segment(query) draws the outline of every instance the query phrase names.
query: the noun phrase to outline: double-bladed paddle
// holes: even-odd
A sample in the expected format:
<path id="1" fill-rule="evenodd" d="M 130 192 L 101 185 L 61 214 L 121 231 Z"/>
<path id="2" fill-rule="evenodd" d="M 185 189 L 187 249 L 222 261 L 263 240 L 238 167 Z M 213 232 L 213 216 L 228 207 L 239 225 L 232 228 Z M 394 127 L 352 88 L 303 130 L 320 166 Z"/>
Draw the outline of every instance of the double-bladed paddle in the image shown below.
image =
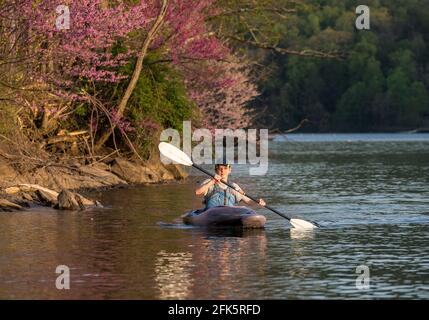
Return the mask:
<path id="1" fill-rule="evenodd" d="M 215 178 L 215 175 L 193 163 L 191 159 L 182 151 L 176 147 L 171 144 L 162 141 L 159 145 L 159 149 L 162 155 L 179 164 L 187 166 L 191 166 L 214 178 Z M 315 222 L 310 222 L 305 220 L 294 218 L 290 218 L 284 214 L 280 212 L 275 209 L 265 205 L 264 207 L 273 212 L 288 220 L 294 228 L 299 229 L 315 229 L 321 226 Z M 259 200 L 247 194 L 245 194 L 246 197 L 252 200 L 257 203 L 259 203 Z M 222 183 L 235 190 L 235 189 L 232 185 L 225 181 L 221 180 Z"/>

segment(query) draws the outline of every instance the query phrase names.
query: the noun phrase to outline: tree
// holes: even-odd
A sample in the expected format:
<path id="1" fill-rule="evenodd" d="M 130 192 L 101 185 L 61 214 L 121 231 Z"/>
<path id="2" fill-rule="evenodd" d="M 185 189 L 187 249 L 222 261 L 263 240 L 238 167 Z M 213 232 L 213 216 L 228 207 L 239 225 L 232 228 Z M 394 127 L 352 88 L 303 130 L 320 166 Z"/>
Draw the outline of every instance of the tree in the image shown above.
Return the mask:
<path id="1" fill-rule="evenodd" d="M 142 46 L 138 54 L 136 64 L 132 76 L 128 85 L 120 101 L 115 114 L 118 119 L 122 118 L 124 112 L 127 105 L 129 99 L 135 87 L 140 76 L 141 71 L 143 66 L 143 61 L 147 53 L 149 47 L 152 41 L 154 41 L 160 28 L 162 27 L 167 11 L 168 0 L 163 0 L 161 8 L 159 13 L 153 25 L 148 32 L 142 44 Z M 96 148 L 100 148 L 106 142 L 114 128 L 113 125 L 112 131 L 108 131 L 102 135 L 97 143 Z"/>
<path id="2" fill-rule="evenodd" d="M 228 128 L 232 129 L 245 128 L 250 126 L 252 122 L 252 118 L 247 107 L 247 103 L 259 94 L 255 85 L 251 79 L 249 65 L 237 58 L 230 57 L 228 61 L 219 61 L 209 64 L 206 62 L 189 66 L 183 70 L 190 96 L 200 108 L 202 115 L 202 121 L 201 125 L 209 129 L 220 128 Z"/>
<path id="3" fill-rule="evenodd" d="M 59 30 L 55 28 L 56 10 L 57 2 L 52 0 L 43 0 L 36 2 L 29 0 L 23 0 L 15 3 L 11 8 L 17 18 L 24 11 L 22 24 L 28 26 L 32 41 L 28 45 L 34 53 L 31 70 L 27 70 L 28 76 L 42 88 L 61 99 L 69 100 L 68 109 L 57 108 L 53 111 L 45 106 L 46 101 L 25 97 L 22 101 L 29 104 L 36 102 L 37 114 L 43 113 L 45 117 L 57 118 L 73 113 L 73 108 L 79 108 L 79 114 L 83 115 L 88 114 L 82 110 L 82 103 L 97 104 L 109 120 L 104 122 L 104 131 L 98 139 L 97 148 L 102 147 L 115 127 L 127 124 L 128 120 L 124 119 L 129 101 L 138 82 L 148 53 L 155 53 L 160 59 L 149 63 L 164 63 L 181 72 L 192 96 L 192 87 L 207 91 L 206 97 L 210 96 L 208 86 L 217 90 L 212 94 L 220 104 L 223 99 L 232 110 L 235 105 L 243 108 L 244 102 L 252 98 L 255 94 L 251 85 L 234 86 L 248 81 L 247 72 L 233 64 L 234 59 L 229 50 L 206 26 L 207 17 L 213 14 L 217 9 L 211 0 L 172 0 L 131 2 L 127 1 L 118 1 L 112 4 L 102 0 L 79 0 L 66 2 L 70 7 L 71 27 L 67 30 Z M 123 93 L 120 97 L 115 93 L 115 100 L 104 100 L 108 91 L 108 82 L 115 86 L 120 83 Z M 202 72 L 210 72 L 213 76 L 209 82 L 206 77 L 195 77 L 185 70 L 197 68 Z M 228 126 L 233 121 L 245 121 L 245 117 L 237 117 L 230 113 Z M 208 113 L 215 107 L 207 104 L 202 109 L 203 114 Z M 122 72 L 127 65 L 134 68 L 132 74 Z M 91 121 L 90 127 L 95 126 Z"/>
<path id="4" fill-rule="evenodd" d="M 384 78 L 379 62 L 376 57 L 377 49 L 376 43 L 377 39 L 373 37 L 363 37 L 360 42 L 356 44 L 352 52 L 348 61 L 349 68 L 348 79 L 350 85 L 339 101 L 334 119 L 339 127 L 346 130 L 357 131 L 370 130 L 381 124 L 376 121 L 381 118 L 377 113 L 377 107 L 374 102 L 378 93 L 383 91 L 384 82 Z"/>
<path id="5" fill-rule="evenodd" d="M 394 65 L 387 78 L 387 99 L 396 116 L 393 120 L 393 125 L 405 126 L 410 127 L 410 126 L 415 127 L 421 125 L 421 114 L 429 111 L 429 102 L 427 92 L 422 82 L 413 80 L 416 78 L 416 67 L 413 58 L 412 52 L 408 50 L 403 50 L 401 49 L 391 54 L 391 59 Z"/>

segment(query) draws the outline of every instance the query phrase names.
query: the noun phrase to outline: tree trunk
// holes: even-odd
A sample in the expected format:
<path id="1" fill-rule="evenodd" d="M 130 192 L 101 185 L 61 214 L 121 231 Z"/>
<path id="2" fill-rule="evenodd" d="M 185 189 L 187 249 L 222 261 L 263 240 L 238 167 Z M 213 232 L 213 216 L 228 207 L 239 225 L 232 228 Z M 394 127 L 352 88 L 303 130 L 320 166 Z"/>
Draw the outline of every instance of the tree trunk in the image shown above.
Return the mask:
<path id="1" fill-rule="evenodd" d="M 127 103 L 135 87 L 139 78 L 142 68 L 144 59 L 146 55 L 149 46 L 155 37 L 161 26 L 162 26 L 167 9 L 168 0 L 162 0 L 162 5 L 161 9 L 153 26 L 149 31 L 145 40 L 144 41 L 138 56 L 137 60 L 131 79 L 123 96 L 118 106 L 117 112 L 117 116 L 121 117 L 123 114 L 127 105 Z M 99 150 L 109 138 L 115 127 L 114 123 L 113 126 L 110 130 L 103 134 L 97 142 L 95 149 Z"/>

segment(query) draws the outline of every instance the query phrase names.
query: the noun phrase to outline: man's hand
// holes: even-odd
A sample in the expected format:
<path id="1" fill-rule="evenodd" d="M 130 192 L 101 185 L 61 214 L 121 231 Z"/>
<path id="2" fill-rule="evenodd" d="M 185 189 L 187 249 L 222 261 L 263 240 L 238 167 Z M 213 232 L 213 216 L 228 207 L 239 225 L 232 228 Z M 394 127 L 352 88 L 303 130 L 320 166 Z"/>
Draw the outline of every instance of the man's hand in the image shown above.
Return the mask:
<path id="1" fill-rule="evenodd" d="M 263 208 L 266 204 L 264 200 L 263 199 L 259 199 L 259 205 L 263 206 Z"/>
<path id="2" fill-rule="evenodd" d="M 222 179 L 221 176 L 216 174 L 214 177 L 214 179 L 212 179 L 213 182 L 217 184 L 221 182 Z"/>

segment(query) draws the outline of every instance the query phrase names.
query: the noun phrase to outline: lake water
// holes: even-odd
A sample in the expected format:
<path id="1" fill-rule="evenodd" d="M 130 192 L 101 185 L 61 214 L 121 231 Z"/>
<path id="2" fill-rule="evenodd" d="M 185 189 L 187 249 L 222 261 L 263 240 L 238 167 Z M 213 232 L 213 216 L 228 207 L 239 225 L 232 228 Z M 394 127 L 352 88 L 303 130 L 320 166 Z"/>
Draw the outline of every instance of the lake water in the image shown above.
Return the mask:
<path id="1" fill-rule="evenodd" d="M 295 134 L 276 138 L 269 145 L 269 172 L 263 176 L 249 176 L 247 166 L 233 166 L 233 178 L 250 194 L 263 197 L 269 205 L 291 216 L 316 221 L 324 227 L 311 232 L 296 232 L 286 220 L 264 209 L 256 209 L 268 217 L 265 230 L 216 230 L 179 226 L 165 227 L 158 222 L 172 223 L 185 211 L 202 206 L 192 191 L 205 177 L 193 171 L 187 182 L 90 193 L 108 208 L 81 212 L 62 212 L 44 209 L 34 209 L 23 212 L 0 213 L 0 299 L 37 298 L 60 299 L 346 299 L 398 298 L 429 299 L 429 134 L 376 134 L 330 135 Z M 70 290 L 58 290 L 55 286 L 57 265 L 66 265 L 70 271 Z M 369 274 L 369 282 L 364 282 L 361 269 Z"/>

